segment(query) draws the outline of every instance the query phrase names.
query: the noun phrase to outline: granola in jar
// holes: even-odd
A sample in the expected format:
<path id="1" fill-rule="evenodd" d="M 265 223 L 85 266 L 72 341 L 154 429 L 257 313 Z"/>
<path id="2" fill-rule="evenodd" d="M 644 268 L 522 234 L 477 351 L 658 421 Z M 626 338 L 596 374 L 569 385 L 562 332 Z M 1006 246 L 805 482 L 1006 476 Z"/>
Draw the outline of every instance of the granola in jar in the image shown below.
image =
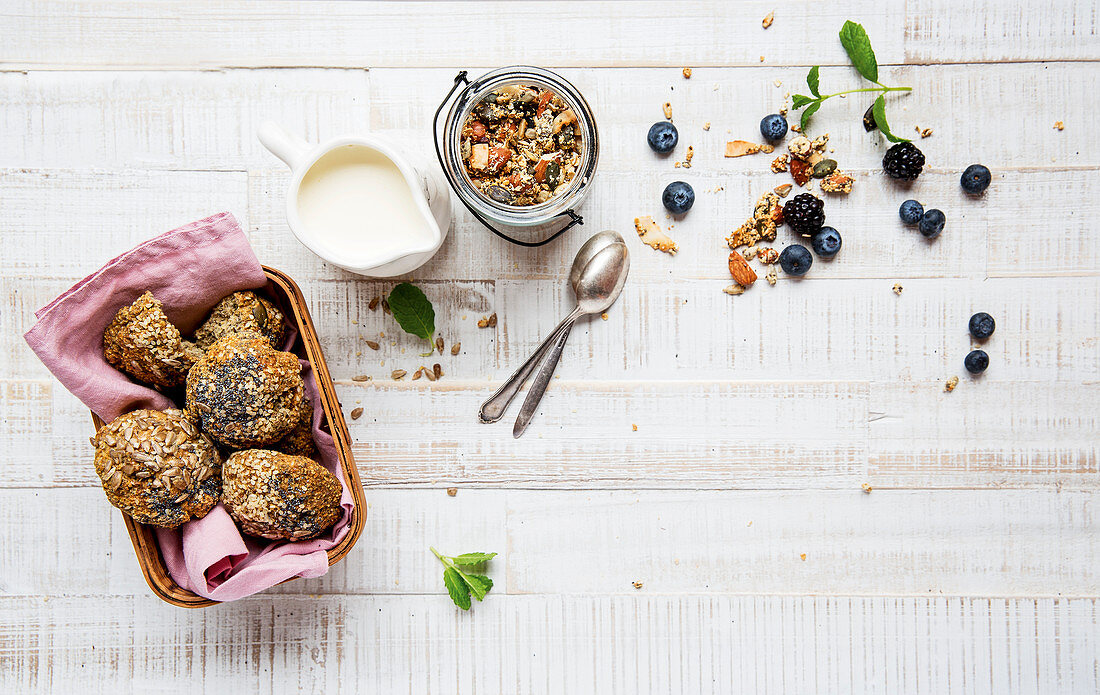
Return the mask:
<path id="1" fill-rule="evenodd" d="M 460 152 L 466 173 L 477 190 L 495 202 L 516 206 L 531 206 L 543 203 L 567 190 L 581 163 L 581 141 L 576 114 L 558 95 L 546 88 L 523 85 L 505 85 L 495 90 L 472 109 L 461 129 Z"/>

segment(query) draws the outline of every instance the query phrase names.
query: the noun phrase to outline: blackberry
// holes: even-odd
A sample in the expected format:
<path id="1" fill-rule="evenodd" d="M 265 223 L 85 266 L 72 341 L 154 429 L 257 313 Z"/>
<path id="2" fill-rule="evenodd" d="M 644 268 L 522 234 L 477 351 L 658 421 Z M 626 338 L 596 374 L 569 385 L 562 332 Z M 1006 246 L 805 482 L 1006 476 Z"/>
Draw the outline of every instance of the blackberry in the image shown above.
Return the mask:
<path id="1" fill-rule="evenodd" d="M 925 158 L 923 154 L 912 142 L 904 142 L 892 146 L 885 154 L 883 160 L 883 168 L 890 177 L 902 180 L 914 180 L 919 176 L 925 163 Z"/>
<path id="2" fill-rule="evenodd" d="M 783 210 L 783 219 L 795 232 L 804 236 L 811 236 L 819 230 L 824 223 L 825 217 L 823 210 L 823 201 L 810 193 L 801 193 L 785 203 Z"/>

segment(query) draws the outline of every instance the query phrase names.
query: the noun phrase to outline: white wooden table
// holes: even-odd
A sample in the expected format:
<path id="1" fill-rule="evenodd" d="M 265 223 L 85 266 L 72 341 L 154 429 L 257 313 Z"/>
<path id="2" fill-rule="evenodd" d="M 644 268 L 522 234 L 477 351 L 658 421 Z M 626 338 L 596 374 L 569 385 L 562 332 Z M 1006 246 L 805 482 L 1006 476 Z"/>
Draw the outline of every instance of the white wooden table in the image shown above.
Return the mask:
<path id="1" fill-rule="evenodd" d="M 579 3 L 117 2 L 6 0 L 0 4 L 0 339 L 0 692 L 823 693 L 1096 693 L 1100 688 L 1100 152 L 1098 15 L 1095 2 L 920 0 L 897 2 Z M 292 274 L 305 290 L 346 411 L 360 404 L 367 414 L 350 424 L 369 503 L 366 530 L 350 557 L 320 580 L 297 581 L 235 604 L 188 612 L 159 602 L 144 585 L 118 513 L 106 504 L 90 466 L 88 413 L 40 365 L 21 339 L 36 309 L 115 254 L 154 234 L 222 209 L 238 215 L 262 261 Z M 415 369 L 417 345 L 367 302 L 394 284 L 353 277 L 314 258 L 291 237 L 282 215 L 286 170 L 256 142 L 257 125 L 269 117 L 313 141 L 340 133 L 381 132 L 428 156 L 430 114 L 460 68 L 478 72 L 519 61 L 558 69 L 590 98 L 604 141 L 597 187 L 582 210 L 587 225 L 541 252 L 506 246 L 461 213 L 441 255 L 412 276 L 432 297 L 444 339 L 463 343 L 441 382 L 387 380 L 392 368 Z M 948 214 L 947 231 L 932 245 L 898 223 L 896 206 L 909 195 L 881 176 L 882 139 L 860 128 L 863 100 L 831 100 L 816 116 L 843 168 L 860 175 L 849 199 L 828 199 L 827 216 L 846 241 L 836 262 L 815 264 L 808 278 L 729 297 L 724 238 L 762 193 L 781 182 L 762 157 L 722 158 L 725 139 L 757 139 L 757 126 L 818 62 L 829 90 L 860 86 L 835 36 L 846 17 L 866 25 L 887 82 L 915 88 L 890 107 L 895 130 L 934 129 L 920 144 L 930 164 L 911 194 Z M 513 442 L 509 425 L 479 426 L 475 409 L 568 308 L 567 264 L 586 235 L 607 227 L 625 233 L 633 255 L 632 281 L 607 318 L 576 329 L 541 411 L 524 439 Z M 492 594 L 467 614 L 452 607 L 429 544 L 451 552 L 494 550 Z M 678 177 L 695 185 L 697 206 L 672 232 L 682 250 L 674 259 L 642 246 L 631 231 L 635 215 L 662 215 L 659 192 Z M 687 172 L 651 155 L 644 136 L 666 100 L 695 159 Z M 962 370 L 968 316 L 979 309 L 997 317 L 988 373 L 974 381 Z M 969 201 L 957 186 L 960 169 L 978 160 L 992 167 L 995 181 L 983 200 Z M 496 329 L 477 329 L 476 320 L 495 310 Z M 963 377 L 953 394 L 942 389 L 949 375 Z M 364 345 L 385 332 L 380 353 Z"/>

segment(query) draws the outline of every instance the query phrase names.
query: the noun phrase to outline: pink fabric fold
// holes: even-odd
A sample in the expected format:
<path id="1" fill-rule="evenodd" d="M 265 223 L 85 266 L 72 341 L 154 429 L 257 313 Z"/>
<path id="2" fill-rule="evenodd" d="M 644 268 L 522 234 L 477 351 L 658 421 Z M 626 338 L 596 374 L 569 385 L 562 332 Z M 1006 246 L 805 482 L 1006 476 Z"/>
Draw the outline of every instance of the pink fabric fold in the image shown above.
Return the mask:
<path id="1" fill-rule="evenodd" d="M 165 409 L 176 406 L 165 394 L 134 382 L 103 360 L 102 334 L 117 311 L 148 290 L 163 304 L 166 315 L 185 335 L 192 331 L 218 300 L 235 291 L 264 288 L 268 281 L 244 234 L 231 213 L 221 213 L 154 237 L 112 260 L 36 313 L 38 320 L 25 335 L 27 343 L 60 382 L 105 422 L 137 408 Z M 220 504 L 202 519 L 189 522 L 176 529 L 157 529 L 158 542 L 170 575 L 182 587 L 212 600 L 229 601 L 248 596 L 292 577 L 318 577 L 328 569 L 327 552 L 345 537 L 354 505 L 342 475 L 339 458 L 331 435 L 323 429 L 324 415 L 312 368 L 302 359 L 302 377 L 314 407 L 313 433 L 322 463 L 342 484 L 341 504 L 345 511 L 341 520 L 322 537 L 300 542 L 270 541 L 243 535 Z"/>

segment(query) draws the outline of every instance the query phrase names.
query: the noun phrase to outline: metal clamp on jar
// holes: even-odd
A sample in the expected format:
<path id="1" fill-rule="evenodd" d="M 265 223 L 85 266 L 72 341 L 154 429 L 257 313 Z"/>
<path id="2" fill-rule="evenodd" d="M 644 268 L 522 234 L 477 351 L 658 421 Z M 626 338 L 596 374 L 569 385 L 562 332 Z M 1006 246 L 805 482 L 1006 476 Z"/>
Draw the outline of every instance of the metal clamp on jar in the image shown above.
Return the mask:
<path id="1" fill-rule="evenodd" d="M 499 237 L 524 247 L 538 247 L 550 242 L 584 220 L 575 211 L 589 191 L 598 159 L 599 141 L 594 117 L 588 103 L 571 83 L 551 71 L 531 66 L 511 66 L 490 72 L 470 83 L 465 70 L 459 73 L 433 118 L 433 133 L 437 157 L 451 187 L 477 220 Z M 484 111 L 508 100 L 509 95 L 515 97 L 510 116 L 529 108 L 533 119 L 536 112 L 540 117 L 548 101 L 557 98 L 565 106 L 549 129 L 541 120 L 533 120 L 534 138 L 550 143 L 569 142 L 580 159 L 569 164 L 571 178 L 557 182 L 547 198 L 548 181 L 561 174 L 561 162 L 552 155 L 539 156 L 517 145 L 515 152 L 484 134 L 481 152 L 471 152 L 470 137 L 463 138 L 463 131 L 471 117 L 480 124 Z M 516 238 L 494 225 L 529 228 L 550 223 L 558 218 L 568 220 L 565 225 L 545 238 L 535 240 Z M 509 186 L 489 185 L 484 191 L 472 180 L 469 168 L 479 166 L 508 175 Z M 542 192 L 528 204 L 515 204 L 514 186 Z M 453 96 L 454 101 L 441 128 L 439 117 Z M 521 167 L 505 156 L 526 157 Z M 491 153 L 488 164 L 483 160 L 487 152 Z M 533 103 L 528 92 L 538 97 Z"/>

